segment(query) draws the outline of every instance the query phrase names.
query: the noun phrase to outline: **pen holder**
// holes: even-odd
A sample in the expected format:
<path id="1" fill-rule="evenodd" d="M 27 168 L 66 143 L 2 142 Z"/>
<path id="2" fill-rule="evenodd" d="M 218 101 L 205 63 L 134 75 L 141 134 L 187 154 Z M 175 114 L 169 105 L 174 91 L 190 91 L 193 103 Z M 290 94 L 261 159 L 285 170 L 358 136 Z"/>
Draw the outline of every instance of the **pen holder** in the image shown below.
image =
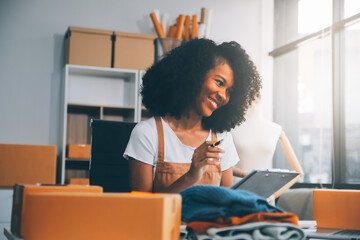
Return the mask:
<path id="1" fill-rule="evenodd" d="M 154 38 L 155 54 L 155 63 L 161 60 L 168 52 L 177 47 L 181 45 L 183 41 L 178 39 L 172 38 L 156 38 L 155 40 Z"/>

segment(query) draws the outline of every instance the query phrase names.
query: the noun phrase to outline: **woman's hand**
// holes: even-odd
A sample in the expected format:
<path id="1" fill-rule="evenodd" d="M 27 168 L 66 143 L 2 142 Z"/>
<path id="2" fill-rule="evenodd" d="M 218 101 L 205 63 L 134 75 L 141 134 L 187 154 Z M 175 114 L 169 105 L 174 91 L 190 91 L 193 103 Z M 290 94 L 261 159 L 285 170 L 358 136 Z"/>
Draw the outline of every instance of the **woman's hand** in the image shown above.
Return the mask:
<path id="1" fill-rule="evenodd" d="M 194 182 L 196 182 L 200 180 L 204 172 L 208 167 L 210 165 L 218 165 L 221 158 L 220 153 L 224 153 L 224 150 L 223 150 L 217 146 L 213 146 L 211 145 L 215 143 L 215 141 L 206 141 L 198 147 L 194 152 L 190 169 L 187 174 L 188 176 L 192 178 Z"/>

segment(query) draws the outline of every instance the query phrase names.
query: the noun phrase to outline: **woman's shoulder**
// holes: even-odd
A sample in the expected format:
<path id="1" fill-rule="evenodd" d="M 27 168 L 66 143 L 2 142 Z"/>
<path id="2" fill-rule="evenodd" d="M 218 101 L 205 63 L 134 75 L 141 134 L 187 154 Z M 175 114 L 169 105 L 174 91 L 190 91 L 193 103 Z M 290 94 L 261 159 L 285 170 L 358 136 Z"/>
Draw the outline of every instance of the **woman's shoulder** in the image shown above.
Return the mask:
<path id="1" fill-rule="evenodd" d="M 218 140 L 222 139 L 227 140 L 232 140 L 232 136 L 230 132 L 226 131 L 218 133 L 216 133 L 217 137 Z"/>
<path id="2" fill-rule="evenodd" d="M 134 128 L 133 133 L 134 134 L 138 135 L 142 135 L 153 134 L 154 131 L 156 131 L 156 126 L 154 117 L 151 117 L 151 118 L 138 122 Z"/>

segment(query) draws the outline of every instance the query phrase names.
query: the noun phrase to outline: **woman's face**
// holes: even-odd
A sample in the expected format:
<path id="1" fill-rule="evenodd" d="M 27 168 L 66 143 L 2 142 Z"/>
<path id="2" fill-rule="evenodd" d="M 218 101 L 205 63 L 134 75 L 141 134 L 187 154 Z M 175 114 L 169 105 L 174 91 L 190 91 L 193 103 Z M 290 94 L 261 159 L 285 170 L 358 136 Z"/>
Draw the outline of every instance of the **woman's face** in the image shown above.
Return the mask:
<path id="1" fill-rule="evenodd" d="M 219 64 L 215 68 L 210 70 L 206 75 L 200 94 L 197 98 L 196 103 L 196 109 L 199 115 L 206 117 L 208 117 L 217 109 L 225 105 L 229 102 L 230 97 L 230 93 L 232 89 L 233 85 L 233 71 L 228 63 L 224 62 Z"/>

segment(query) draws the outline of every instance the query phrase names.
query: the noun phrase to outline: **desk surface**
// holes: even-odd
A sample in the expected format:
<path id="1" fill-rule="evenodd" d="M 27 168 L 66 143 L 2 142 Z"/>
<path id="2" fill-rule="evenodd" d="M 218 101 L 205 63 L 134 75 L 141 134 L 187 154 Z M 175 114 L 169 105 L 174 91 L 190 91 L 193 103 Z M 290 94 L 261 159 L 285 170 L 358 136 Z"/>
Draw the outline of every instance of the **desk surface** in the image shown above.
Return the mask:
<path id="1" fill-rule="evenodd" d="M 11 233 L 10 229 L 6 228 L 4 228 L 4 234 L 7 238 L 9 240 L 23 240 L 23 238 L 20 238 L 16 236 Z"/>

